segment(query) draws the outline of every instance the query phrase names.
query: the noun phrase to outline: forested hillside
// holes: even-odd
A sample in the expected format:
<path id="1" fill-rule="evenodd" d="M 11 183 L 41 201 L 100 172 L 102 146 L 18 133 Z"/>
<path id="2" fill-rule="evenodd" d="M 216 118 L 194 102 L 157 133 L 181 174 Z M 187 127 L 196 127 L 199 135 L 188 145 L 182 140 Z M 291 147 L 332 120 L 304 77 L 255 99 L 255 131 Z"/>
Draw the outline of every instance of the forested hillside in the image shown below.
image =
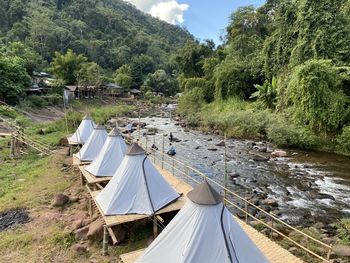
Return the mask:
<path id="1" fill-rule="evenodd" d="M 242 7 L 232 14 L 226 32 L 224 45 L 215 50 L 207 44 L 188 43 L 177 58 L 181 71 L 180 81 L 184 94 L 180 101 L 180 111 L 186 115 L 189 122 L 195 125 L 200 125 L 211 130 L 216 129 L 231 136 L 267 139 L 283 146 L 293 146 L 305 148 L 313 148 L 350 153 L 350 67 L 350 0 L 333 0 L 268 0 L 264 5 L 256 9 L 252 6 Z"/>
<path id="2" fill-rule="evenodd" d="M 19 68 L 24 66 L 29 74 L 34 70 L 47 70 L 57 75 L 62 75 L 61 72 L 52 72 L 50 63 L 61 54 L 66 54 L 68 50 L 72 50 L 74 54 L 71 58 L 76 54 L 84 56 L 83 62 L 95 63 L 84 66 L 112 81 L 112 77 L 118 78 L 113 73 L 117 69 L 123 66 L 130 70 L 119 75 L 118 79 L 121 85 L 140 87 L 149 73 L 153 73 L 159 69 L 164 70 L 169 77 L 175 67 L 170 58 L 172 54 L 188 40 L 193 38 L 187 31 L 179 27 L 161 21 L 138 10 L 133 6 L 122 0 L 50 0 L 46 1 L 38 0 L 1 0 L 0 5 L 0 33 L 2 46 L 0 59 L 5 59 L 3 55 L 8 55 L 11 63 Z M 67 84 L 76 84 L 77 79 L 68 78 L 61 81 Z M 77 75 L 82 66 L 80 64 L 72 70 L 72 74 Z M 13 56 L 17 56 L 24 61 L 12 61 Z M 2 91 L 2 97 L 8 97 Z M 90 75 L 85 72 L 79 75 Z M 100 83 L 86 83 L 92 85 Z M 15 77 L 12 82 L 17 82 Z M 85 83 L 90 81 L 81 80 Z M 16 89 L 21 90 L 21 86 Z"/>

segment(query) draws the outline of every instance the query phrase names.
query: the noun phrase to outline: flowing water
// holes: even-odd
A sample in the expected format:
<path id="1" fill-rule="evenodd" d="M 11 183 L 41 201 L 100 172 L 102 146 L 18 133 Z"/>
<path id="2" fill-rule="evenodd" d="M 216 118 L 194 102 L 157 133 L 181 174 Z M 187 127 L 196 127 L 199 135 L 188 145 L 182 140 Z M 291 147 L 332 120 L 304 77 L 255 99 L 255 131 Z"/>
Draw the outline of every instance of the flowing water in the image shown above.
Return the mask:
<path id="1" fill-rule="evenodd" d="M 350 216 L 350 158 L 333 154 L 286 149 L 290 157 L 284 158 L 272 158 L 267 161 L 253 161 L 253 145 L 262 143 L 245 140 L 227 139 L 226 144 L 228 172 L 238 174 L 237 178 L 228 180 L 229 189 L 245 197 L 259 194 L 269 199 L 275 199 L 278 203 L 278 209 L 273 211 L 281 218 L 292 224 L 301 225 L 310 225 L 317 222 L 331 223 L 340 218 Z M 147 117 L 140 120 L 148 125 L 140 131 L 144 133 L 151 128 L 158 128 L 157 136 L 147 136 L 149 145 L 155 141 L 158 148 L 162 147 L 162 135 L 171 133 L 182 142 L 173 143 L 177 151 L 176 158 L 189 164 L 213 179 L 223 184 L 224 180 L 224 147 L 216 146 L 223 138 L 219 136 L 205 134 L 198 131 L 188 130 L 183 128 L 170 118 L 154 117 Z M 165 151 L 169 146 L 169 139 L 165 136 Z M 269 153 L 259 153 L 269 157 Z M 207 150 L 214 147 L 217 151 Z"/>

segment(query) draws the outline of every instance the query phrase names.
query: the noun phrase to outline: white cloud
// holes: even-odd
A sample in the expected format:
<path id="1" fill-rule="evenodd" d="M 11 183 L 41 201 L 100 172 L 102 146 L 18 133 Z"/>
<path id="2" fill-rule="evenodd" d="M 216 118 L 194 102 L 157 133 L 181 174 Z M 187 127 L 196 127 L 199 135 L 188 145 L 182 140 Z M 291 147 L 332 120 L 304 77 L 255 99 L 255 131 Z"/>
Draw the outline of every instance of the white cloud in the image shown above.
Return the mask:
<path id="1" fill-rule="evenodd" d="M 131 3 L 135 5 L 140 10 L 150 14 L 153 16 L 172 24 L 180 23 L 184 23 L 183 13 L 189 8 L 189 4 L 181 4 L 176 1 L 178 0 L 124 0 Z"/>
<path id="2" fill-rule="evenodd" d="M 174 0 L 173 1 L 161 2 L 155 5 L 153 5 L 149 13 L 153 16 L 172 24 L 181 23 L 185 22 L 184 21 L 183 15 L 185 11 L 189 8 L 189 5 L 185 4 L 180 4 Z"/>

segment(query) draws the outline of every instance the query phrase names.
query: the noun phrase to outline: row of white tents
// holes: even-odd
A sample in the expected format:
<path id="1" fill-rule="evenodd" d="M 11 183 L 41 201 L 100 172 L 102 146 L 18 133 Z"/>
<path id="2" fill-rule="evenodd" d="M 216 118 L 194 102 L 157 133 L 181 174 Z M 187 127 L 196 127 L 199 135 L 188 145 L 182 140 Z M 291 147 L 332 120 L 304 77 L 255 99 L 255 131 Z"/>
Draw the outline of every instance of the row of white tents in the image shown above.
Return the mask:
<path id="1" fill-rule="evenodd" d="M 137 262 L 168 262 L 172 263 L 185 262 L 236 262 L 258 263 L 269 262 L 266 258 L 244 231 L 222 202 L 222 197 L 208 182 L 206 180 L 187 194 L 188 200 L 181 210 L 144 252 Z M 136 143 L 132 144 L 128 149 L 118 129 L 114 128 L 108 135 L 104 128 L 94 124 L 91 118 L 84 118 L 78 129 L 71 139 L 75 138 L 79 142 L 84 142 L 83 146 L 76 157 L 82 160 L 87 160 L 93 162 L 85 169 L 95 176 L 112 176 L 112 178 L 103 190 L 97 195 L 96 200 L 103 211 L 107 215 L 143 214 L 152 215 L 160 209 L 177 200 L 180 196 L 164 178 L 148 159 L 145 151 Z"/>

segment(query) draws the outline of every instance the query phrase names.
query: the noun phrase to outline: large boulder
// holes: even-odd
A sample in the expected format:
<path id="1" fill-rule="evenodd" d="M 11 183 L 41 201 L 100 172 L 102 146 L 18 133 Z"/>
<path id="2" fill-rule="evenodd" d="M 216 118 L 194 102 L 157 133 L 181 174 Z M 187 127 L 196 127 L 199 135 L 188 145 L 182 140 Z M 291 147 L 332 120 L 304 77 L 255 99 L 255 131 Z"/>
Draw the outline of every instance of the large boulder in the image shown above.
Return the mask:
<path id="1" fill-rule="evenodd" d="M 102 220 L 99 219 L 93 222 L 89 225 L 89 229 L 87 234 L 87 238 L 90 240 L 99 242 L 100 241 L 103 239 L 103 227 L 104 225 Z"/>
<path id="2" fill-rule="evenodd" d="M 75 244 L 71 247 L 72 251 L 73 251 L 78 254 L 82 254 L 87 252 L 88 250 L 88 249 L 86 245 L 77 244 Z"/>
<path id="3" fill-rule="evenodd" d="M 56 207 L 64 206 L 65 204 L 69 202 L 69 197 L 67 195 L 60 193 L 56 195 L 55 195 L 52 205 Z"/>
<path id="4" fill-rule="evenodd" d="M 262 162 L 270 160 L 268 159 L 270 158 L 263 155 L 255 153 L 252 153 L 252 159 L 255 161 Z"/>
<path id="5" fill-rule="evenodd" d="M 86 227 L 83 227 L 75 231 L 75 239 L 78 240 L 87 240 L 87 235 L 89 231 L 89 226 L 84 226 Z"/>
<path id="6" fill-rule="evenodd" d="M 350 257 L 350 246 L 346 245 L 345 245 L 338 244 L 333 246 L 333 250 L 336 255 L 344 257 Z"/>
<path id="7" fill-rule="evenodd" d="M 62 137 L 64 138 L 61 138 L 59 142 L 59 146 L 68 147 L 69 145 L 67 137 Z"/>

